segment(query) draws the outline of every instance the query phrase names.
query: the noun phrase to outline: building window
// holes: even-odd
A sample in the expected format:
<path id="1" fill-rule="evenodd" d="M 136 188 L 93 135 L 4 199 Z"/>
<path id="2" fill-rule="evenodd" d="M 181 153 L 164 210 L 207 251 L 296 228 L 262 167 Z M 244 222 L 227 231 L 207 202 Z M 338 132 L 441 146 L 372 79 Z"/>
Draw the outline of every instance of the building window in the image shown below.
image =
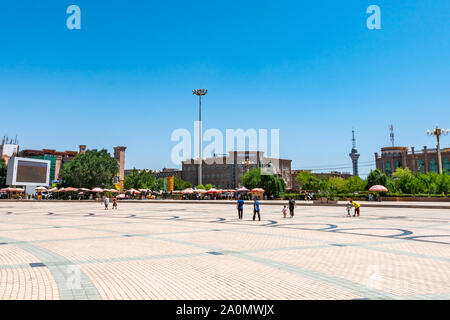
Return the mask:
<path id="1" fill-rule="evenodd" d="M 425 168 L 423 160 L 419 159 L 418 162 L 418 168 L 419 172 L 425 172 Z"/>
<path id="2" fill-rule="evenodd" d="M 431 159 L 430 162 L 430 171 L 435 172 L 437 173 L 438 171 L 437 164 L 435 160 L 433 159 Z"/>
<path id="3" fill-rule="evenodd" d="M 450 162 L 448 158 L 445 158 L 443 162 L 443 169 L 446 170 L 447 173 L 450 174 Z"/>
<path id="4" fill-rule="evenodd" d="M 385 167 L 385 171 L 387 175 L 391 175 L 392 174 L 392 170 L 391 165 L 389 162 L 387 162 Z"/>

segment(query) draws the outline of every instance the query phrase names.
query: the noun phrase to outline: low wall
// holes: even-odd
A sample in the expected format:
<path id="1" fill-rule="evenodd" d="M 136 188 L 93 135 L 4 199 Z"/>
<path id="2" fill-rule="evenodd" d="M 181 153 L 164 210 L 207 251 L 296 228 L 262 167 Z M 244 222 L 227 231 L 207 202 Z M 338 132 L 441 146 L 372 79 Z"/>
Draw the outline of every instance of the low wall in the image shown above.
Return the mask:
<path id="1" fill-rule="evenodd" d="M 445 198 L 433 197 L 381 197 L 381 200 L 384 201 L 397 201 L 395 202 L 404 201 L 411 201 L 430 202 L 450 202 L 450 198 L 449 197 Z"/>

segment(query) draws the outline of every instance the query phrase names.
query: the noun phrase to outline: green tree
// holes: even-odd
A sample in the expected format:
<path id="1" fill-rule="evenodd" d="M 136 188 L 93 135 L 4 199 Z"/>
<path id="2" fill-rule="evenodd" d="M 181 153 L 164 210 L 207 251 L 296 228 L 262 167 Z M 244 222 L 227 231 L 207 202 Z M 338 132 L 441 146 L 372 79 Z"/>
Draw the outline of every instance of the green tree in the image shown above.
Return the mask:
<path id="1" fill-rule="evenodd" d="M 130 188 L 139 189 L 149 189 L 153 190 L 155 186 L 156 181 L 152 172 L 144 170 L 140 171 L 133 169 L 132 172 L 125 177 L 124 185 L 125 189 L 132 189 Z"/>
<path id="2" fill-rule="evenodd" d="M 343 193 L 352 193 L 365 190 L 366 188 L 366 181 L 357 176 L 351 176 L 350 178 L 346 179 L 342 189 Z"/>
<path id="3" fill-rule="evenodd" d="M 2 158 L 0 158 L 0 188 L 4 188 L 6 185 L 7 167 L 5 160 Z"/>
<path id="4" fill-rule="evenodd" d="M 195 188 L 199 189 L 206 190 L 205 186 L 201 184 L 202 185 L 199 185 Z"/>
<path id="5" fill-rule="evenodd" d="M 305 171 L 300 171 L 297 175 L 296 179 L 299 185 L 301 190 L 308 191 L 312 191 L 316 192 L 321 189 L 321 180 L 319 179 L 313 174 L 309 172 Z"/>
<path id="6" fill-rule="evenodd" d="M 91 188 L 100 187 L 104 188 L 113 186 L 113 179 L 118 173 L 119 167 L 117 161 L 104 149 L 100 150 L 94 149 L 79 154 L 70 162 L 64 164 L 59 175 L 63 181 L 63 186 L 79 187 Z"/>
<path id="7" fill-rule="evenodd" d="M 397 168 L 393 175 L 393 182 L 395 187 L 398 192 L 409 194 L 409 193 L 414 194 L 418 193 L 423 192 L 421 185 L 417 177 L 413 174 L 409 168 Z"/>
<path id="8" fill-rule="evenodd" d="M 160 178 L 156 180 L 153 188 L 151 189 L 155 191 L 160 191 L 165 189 L 165 185 L 164 178 Z"/>
<path id="9" fill-rule="evenodd" d="M 214 187 L 213 186 L 212 184 L 206 184 L 205 189 L 207 190 L 209 190 Z"/>
<path id="10" fill-rule="evenodd" d="M 249 189 L 258 188 L 263 188 L 266 195 L 271 196 L 278 197 L 281 193 L 285 191 L 285 184 L 284 180 L 279 177 L 275 175 L 261 175 L 261 168 L 255 168 L 243 175 L 242 179 L 242 183 L 245 187 Z"/>
<path id="11" fill-rule="evenodd" d="M 387 187 L 388 187 L 389 183 L 389 177 L 381 172 L 379 169 L 374 169 L 376 170 L 371 171 L 366 180 L 367 180 L 367 184 L 366 188 L 368 189 L 373 186 L 376 185 L 381 185 Z"/>
<path id="12" fill-rule="evenodd" d="M 191 188 L 192 186 L 193 185 L 189 182 L 183 180 L 177 177 L 175 177 L 174 180 L 174 189 L 177 190 L 182 190 L 187 188 Z"/>

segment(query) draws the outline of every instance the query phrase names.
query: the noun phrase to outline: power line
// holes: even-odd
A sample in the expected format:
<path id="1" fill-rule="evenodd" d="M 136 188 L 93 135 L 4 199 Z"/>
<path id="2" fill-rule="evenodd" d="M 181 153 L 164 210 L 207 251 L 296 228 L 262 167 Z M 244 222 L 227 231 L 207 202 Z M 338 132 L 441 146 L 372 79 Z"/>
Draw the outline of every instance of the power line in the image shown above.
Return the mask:
<path id="1" fill-rule="evenodd" d="M 346 169 L 353 168 L 353 166 L 342 166 L 338 167 L 324 167 L 310 168 L 312 167 L 300 169 L 297 170 L 331 170 L 342 169 Z M 366 167 L 373 166 L 376 164 L 374 163 L 369 163 L 360 165 L 358 166 L 362 167 Z"/>
<path id="2" fill-rule="evenodd" d="M 332 164 L 328 165 L 314 166 L 303 166 L 303 167 L 311 169 L 327 167 L 336 167 L 345 166 L 349 165 L 349 163 L 346 163 L 342 164 Z M 363 162 L 358 162 L 361 164 L 375 164 L 375 161 L 361 161 Z"/>

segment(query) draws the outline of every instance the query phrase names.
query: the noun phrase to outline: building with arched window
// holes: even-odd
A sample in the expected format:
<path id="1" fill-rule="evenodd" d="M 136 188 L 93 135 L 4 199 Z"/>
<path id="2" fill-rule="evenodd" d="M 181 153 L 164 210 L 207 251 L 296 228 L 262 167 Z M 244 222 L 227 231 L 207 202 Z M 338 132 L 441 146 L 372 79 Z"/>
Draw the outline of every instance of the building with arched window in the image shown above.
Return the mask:
<path id="1" fill-rule="evenodd" d="M 386 174 L 390 175 L 398 168 L 408 168 L 414 172 L 438 172 L 438 164 L 437 149 L 428 149 L 425 145 L 423 149 L 417 152 L 413 146 L 410 151 L 408 147 L 386 147 L 381 149 L 381 156 L 377 153 L 375 153 L 376 168 Z M 450 173 L 450 148 L 445 148 L 441 150 L 442 165 L 443 169 Z"/>

